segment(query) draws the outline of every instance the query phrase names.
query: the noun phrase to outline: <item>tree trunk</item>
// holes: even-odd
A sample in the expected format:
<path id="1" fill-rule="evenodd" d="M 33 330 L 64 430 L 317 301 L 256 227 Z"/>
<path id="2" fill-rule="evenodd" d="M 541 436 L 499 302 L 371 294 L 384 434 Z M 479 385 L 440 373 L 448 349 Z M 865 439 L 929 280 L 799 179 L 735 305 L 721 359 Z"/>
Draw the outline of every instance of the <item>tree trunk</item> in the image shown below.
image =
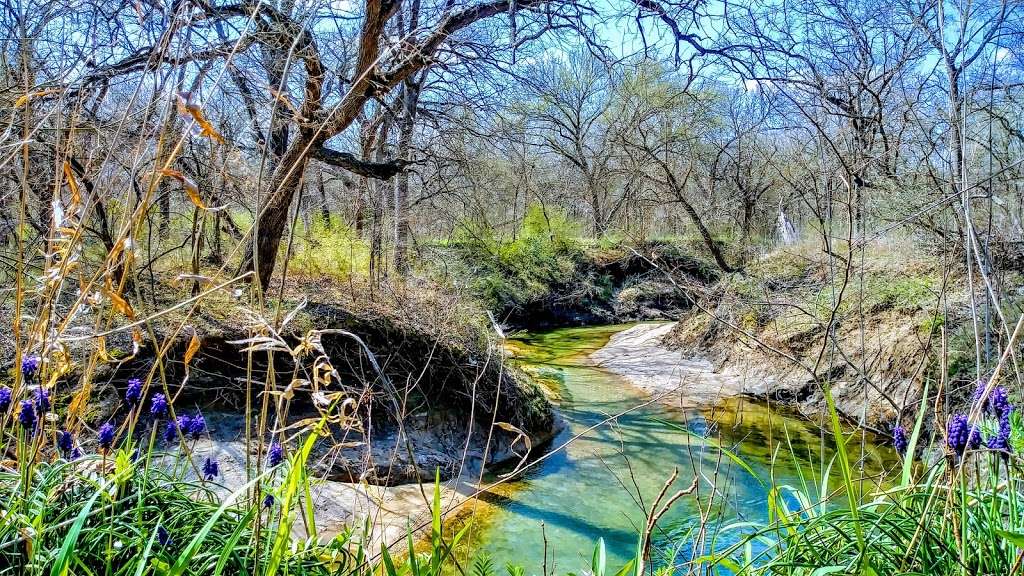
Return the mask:
<path id="1" fill-rule="evenodd" d="M 399 175 L 395 185 L 394 212 L 395 227 L 394 252 L 393 260 L 396 271 L 402 275 L 406 274 L 409 268 L 408 253 L 411 233 L 408 215 L 408 203 L 410 174 L 407 166 Z M 419 82 L 410 79 L 405 82 L 403 97 L 403 114 L 400 128 L 397 155 L 399 159 L 410 160 L 412 138 L 414 133 L 416 111 L 420 90 Z"/>
<path id="2" fill-rule="evenodd" d="M 718 245 L 714 241 L 709 230 L 703 223 L 698 213 L 691 203 L 685 197 L 684 188 L 678 181 L 668 165 L 659 159 L 656 159 L 665 174 L 670 188 L 678 203 L 682 205 L 685 211 L 701 236 L 703 241 L 713 257 L 718 267 L 726 273 L 735 272 L 739 269 L 729 265 Z"/>
<path id="3" fill-rule="evenodd" d="M 593 229 L 595 238 L 599 238 L 603 235 L 605 228 L 604 215 L 603 217 L 600 195 L 596 184 L 589 181 L 590 195 L 590 202 L 593 215 Z"/>
<path id="4" fill-rule="evenodd" d="M 749 242 L 752 227 L 752 223 L 757 199 L 752 189 L 743 187 L 741 191 L 743 206 L 741 225 L 741 240 L 744 250 Z"/>
<path id="5" fill-rule="evenodd" d="M 256 272 L 261 287 L 264 292 L 268 287 L 274 270 L 278 248 L 287 224 L 290 205 L 301 182 L 307 159 L 306 152 L 311 143 L 304 137 L 297 137 L 277 163 L 269 184 L 270 195 L 263 204 L 257 216 L 254 231 L 255 237 L 249 242 L 240 270 Z"/>
<path id="6" fill-rule="evenodd" d="M 167 238 L 169 233 L 171 216 L 171 192 L 169 180 L 165 178 L 160 180 L 158 187 L 159 221 L 158 228 L 158 234 L 161 239 Z"/>
<path id="7" fill-rule="evenodd" d="M 320 170 L 318 181 L 320 200 L 321 204 L 320 208 L 323 224 L 326 230 L 332 230 L 331 212 L 325 187 L 325 183 L 323 174 L 323 170 Z"/>

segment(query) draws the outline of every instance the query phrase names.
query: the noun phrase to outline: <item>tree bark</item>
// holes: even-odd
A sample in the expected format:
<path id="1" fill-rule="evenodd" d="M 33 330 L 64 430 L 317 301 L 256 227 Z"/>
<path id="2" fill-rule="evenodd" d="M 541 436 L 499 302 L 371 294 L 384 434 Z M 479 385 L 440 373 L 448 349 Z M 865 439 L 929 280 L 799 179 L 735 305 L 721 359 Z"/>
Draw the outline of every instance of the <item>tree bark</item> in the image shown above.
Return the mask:
<path id="1" fill-rule="evenodd" d="M 395 229 L 394 252 L 393 260 L 396 271 L 403 275 L 408 272 L 409 266 L 408 252 L 411 233 L 408 211 L 409 184 L 410 178 L 409 170 L 405 168 L 398 176 L 395 186 L 394 211 Z M 414 133 L 416 112 L 420 91 L 420 81 L 406 79 L 403 94 L 403 114 L 400 127 L 397 156 L 408 163 L 410 159 L 412 138 Z"/>
<path id="2" fill-rule="evenodd" d="M 275 267 L 278 248 L 287 224 L 289 208 L 301 182 L 307 160 L 306 151 L 309 142 L 307 138 L 299 136 L 295 139 L 278 162 L 271 179 L 269 188 L 270 194 L 257 216 L 253 239 L 249 242 L 240 271 L 254 271 L 263 290 L 267 289 Z"/>
<path id="3" fill-rule="evenodd" d="M 670 168 L 662 159 L 654 157 L 655 161 L 660 165 L 666 177 L 668 185 L 677 201 L 683 208 L 698 231 L 716 263 L 721 270 L 727 273 L 735 272 L 739 269 L 730 265 L 719 247 L 715 242 L 709 230 L 704 224 L 695 208 L 685 197 L 684 185 L 679 182 Z"/>
<path id="4" fill-rule="evenodd" d="M 343 162 L 361 169 L 365 165 L 350 155 L 323 148 L 327 140 L 348 128 L 360 116 L 367 101 L 380 96 L 431 64 L 433 55 L 451 35 L 480 20 L 506 13 L 516 0 L 497 0 L 457 10 L 450 10 L 420 42 L 412 43 L 396 55 L 381 62 L 381 44 L 388 22 L 401 5 L 396 0 L 368 0 L 359 39 L 359 46 L 351 83 L 341 101 L 327 113 L 322 108 L 322 90 L 327 71 L 323 65 L 312 33 L 292 21 L 287 14 L 262 4 L 259 11 L 268 18 L 267 26 L 276 38 L 285 38 L 306 69 L 304 98 L 296 116 L 299 121 L 297 134 L 275 165 L 270 182 L 269 196 L 256 217 L 256 235 L 250 242 L 240 270 L 254 270 L 264 291 L 269 284 L 274 269 L 278 248 L 286 226 L 289 206 L 301 181 L 307 161 L 311 156 L 327 162 Z M 532 9 L 544 4 L 548 0 L 518 0 L 518 9 Z M 245 5 L 220 9 L 223 15 L 249 15 Z M 363 175 L 375 178 L 380 177 L 372 173 Z"/>
<path id="5" fill-rule="evenodd" d="M 320 205 L 321 218 L 326 230 L 331 230 L 332 226 L 331 212 L 328 199 L 326 192 L 323 170 L 320 170 L 318 176 L 318 184 L 321 206 Z"/>

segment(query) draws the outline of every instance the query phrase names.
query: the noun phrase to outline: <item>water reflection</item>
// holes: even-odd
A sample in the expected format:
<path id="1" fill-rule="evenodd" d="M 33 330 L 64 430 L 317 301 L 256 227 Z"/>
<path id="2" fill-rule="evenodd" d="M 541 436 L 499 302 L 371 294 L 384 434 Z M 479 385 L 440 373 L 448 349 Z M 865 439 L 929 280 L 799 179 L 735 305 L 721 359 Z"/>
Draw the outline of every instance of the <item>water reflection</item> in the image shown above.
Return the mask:
<path id="1" fill-rule="evenodd" d="M 790 485 L 814 494 L 837 487 L 835 477 L 822 486 L 822 471 L 830 469 L 832 439 L 814 425 L 763 405 L 743 399 L 730 399 L 711 409 L 683 411 L 662 405 L 647 405 L 590 431 L 488 500 L 498 504 L 474 530 L 475 549 L 487 553 L 497 567 L 509 562 L 525 565 L 528 575 L 541 573 L 546 548 L 548 571 L 577 573 L 588 566 L 596 538 L 604 537 L 612 566 L 623 563 L 632 555 L 650 502 L 676 468 L 680 473 L 672 491 L 688 487 L 695 476 L 699 479 L 697 493 L 679 500 L 663 520 L 654 536 L 655 546 L 679 562 L 696 553 L 690 549 L 702 512 L 709 520 L 706 541 L 720 547 L 735 541 L 739 533 L 716 534 L 719 527 L 741 520 L 758 521 L 767 518 L 769 486 Z M 573 328 L 517 336 L 509 348 L 523 366 L 536 372 L 557 390 L 567 427 L 553 443 L 557 447 L 573 436 L 606 419 L 645 402 L 648 398 L 619 378 L 589 364 L 586 356 L 603 346 L 611 335 L 625 327 Z M 860 462 L 866 475 L 879 476 L 896 464 L 895 454 L 868 441 Z M 793 508 L 799 505 L 791 496 L 785 496 Z"/>

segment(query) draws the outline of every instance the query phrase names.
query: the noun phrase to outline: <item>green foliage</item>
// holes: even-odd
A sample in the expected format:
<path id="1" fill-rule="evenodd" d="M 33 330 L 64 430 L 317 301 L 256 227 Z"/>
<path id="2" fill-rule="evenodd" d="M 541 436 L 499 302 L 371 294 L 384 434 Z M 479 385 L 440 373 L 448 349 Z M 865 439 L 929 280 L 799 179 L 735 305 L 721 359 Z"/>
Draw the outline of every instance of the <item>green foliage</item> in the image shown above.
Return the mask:
<path id="1" fill-rule="evenodd" d="M 73 462 L 40 463 L 33 468 L 27 488 L 20 474 L 8 472 L 0 473 L 0 498 L 10 506 L 10 515 L 0 526 L 0 565 L 15 568 L 26 574 L 42 573 L 44 566 L 50 574 L 90 574 L 112 569 L 112 574 L 228 574 L 261 573 L 266 560 L 251 550 L 256 508 L 223 504 L 211 485 L 178 478 L 160 466 L 143 467 L 144 459 L 132 464 L 128 454 L 120 451 L 128 465 L 112 476 L 97 479 L 91 470 L 100 463 L 101 457 L 85 457 Z M 284 560 L 292 574 L 334 574 L 331 565 L 353 564 L 348 548 L 351 534 L 344 534 L 326 545 L 299 541 Z M 170 540 L 161 542 L 157 534 L 165 530 Z"/>
<path id="2" fill-rule="evenodd" d="M 295 540 L 291 534 L 289 494 L 299 495 L 305 473 L 309 442 L 292 457 L 285 475 L 280 504 L 270 507 L 235 501 L 268 476 L 259 476 L 226 499 L 214 489 L 214 484 L 186 480 L 170 471 L 183 469 L 179 466 L 152 465 L 156 458 L 174 459 L 180 456 L 153 453 L 134 461 L 124 449 L 113 455 L 120 462 L 112 475 L 98 477 L 93 473 L 103 460 L 99 455 L 39 464 L 33 468 L 27 488 L 21 473 L 6 471 L 0 474 L 0 497 L 9 506 L 0 525 L 0 573 L 35 574 L 200 575 L 271 574 L 357 576 L 439 576 L 450 563 L 452 552 L 466 533 L 469 524 L 449 540 L 442 536 L 440 482 L 435 482 L 429 550 L 425 553 L 414 551 L 412 532 L 408 536 L 408 554 L 397 561 L 386 548 L 382 548 L 379 563 L 370 557 L 364 547 L 366 536 L 348 529 L 324 544 L 315 539 Z M 482 560 L 478 565 L 485 568 L 491 565 Z"/>
<path id="3" fill-rule="evenodd" d="M 301 226 L 296 232 L 291 258 L 288 263 L 290 272 L 311 276 L 327 276 L 338 279 L 346 279 L 355 274 L 369 272 L 370 250 L 367 242 L 348 226 L 340 222 L 333 222 L 329 225 L 322 218 L 314 218 L 308 227 Z"/>
<path id="4" fill-rule="evenodd" d="M 890 309 L 902 312 L 911 312 L 927 308 L 929 305 L 934 306 L 936 298 L 936 280 L 927 274 L 919 276 L 905 276 L 893 278 L 876 277 L 867 282 L 867 288 L 865 292 L 865 308 L 872 310 L 879 310 Z"/>
<path id="5" fill-rule="evenodd" d="M 467 264 L 476 268 L 471 271 L 472 288 L 491 309 L 527 305 L 544 299 L 557 287 L 573 277 L 583 253 L 582 248 L 576 239 L 579 233 L 578 225 L 562 211 L 536 204 L 529 207 L 521 225 L 511 240 L 501 239 L 495 230 L 484 225 L 466 223 L 454 242 L 463 251 Z"/>
<path id="6" fill-rule="evenodd" d="M 699 560 L 706 568 L 744 576 L 780 575 L 813 576 L 829 574 L 912 575 L 1011 574 L 1024 548 L 1024 519 L 1020 512 L 1024 497 L 1024 475 L 1012 456 L 982 449 L 958 459 L 941 459 L 915 478 L 913 460 L 905 460 L 900 483 L 859 502 L 851 498 L 848 506 L 818 505 L 806 490 L 780 485 L 770 493 L 771 522 L 753 529 L 751 523 L 739 522 L 722 528 L 723 533 L 738 532 L 744 534 L 737 544 Z M 845 494 L 854 495 L 856 479 L 848 468 L 850 443 L 837 440 L 837 462 L 844 471 Z M 919 409 L 910 441 L 910 452 L 921 439 L 926 406 Z M 1017 454 L 1021 447 L 1021 418 L 1013 412 L 1011 444 Z M 995 425 L 991 416 L 981 422 L 986 435 L 994 433 Z M 834 428 L 838 431 L 832 400 L 828 398 Z M 833 436 L 842 439 L 841 430 Z"/>
<path id="7" fill-rule="evenodd" d="M 932 315 L 929 315 L 922 320 L 919 330 L 922 336 L 926 337 L 930 335 L 935 335 L 939 334 L 941 329 L 945 326 L 946 322 L 945 315 L 939 314 Z"/>

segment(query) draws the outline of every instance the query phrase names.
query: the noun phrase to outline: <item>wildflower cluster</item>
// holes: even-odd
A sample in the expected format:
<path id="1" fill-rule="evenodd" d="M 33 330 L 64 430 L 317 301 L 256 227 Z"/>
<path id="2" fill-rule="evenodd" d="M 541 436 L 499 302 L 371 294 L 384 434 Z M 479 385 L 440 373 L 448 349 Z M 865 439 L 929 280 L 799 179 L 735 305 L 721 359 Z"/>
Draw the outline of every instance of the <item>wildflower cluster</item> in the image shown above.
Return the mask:
<path id="1" fill-rule="evenodd" d="M 23 375 L 26 380 L 32 380 L 38 372 L 41 365 L 41 358 L 37 355 L 26 355 L 22 357 L 21 370 Z"/>
<path id="2" fill-rule="evenodd" d="M 164 440 L 169 443 L 174 441 L 180 433 L 182 437 L 190 438 L 194 440 L 199 439 L 206 429 L 206 424 L 205 419 L 202 414 L 197 412 L 194 416 L 189 416 L 184 414 L 168 422 L 165 428 L 164 435 Z"/>
<path id="3" fill-rule="evenodd" d="M 34 406 L 31 400 L 21 400 L 18 418 L 22 427 L 28 430 L 34 430 L 37 420 L 37 418 Z"/>
<path id="4" fill-rule="evenodd" d="M 129 380 L 125 395 L 125 399 L 128 404 L 134 407 L 139 403 L 142 397 L 142 383 L 137 377 Z"/>
<path id="5" fill-rule="evenodd" d="M 217 460 L 207 457 L 202 468 L 204 478 L 207 480 L 211 480 L 215 478 L 219 475 L 219 465 Z"/>
<path id="6" fill-rule="evenodd" d="M 268 464 L 270 467 L 274 467 L 280 464 L 284 458 L 284 451 L 282 445 L 277 442 L 273 442 L 270 447 L 268 453 Z"/>
<path id="7" fill-rule="evenodd" d="M 23 429 L 32 433 L 41 431 L 40 423 L 52 407 L 49 391 L 40 386 L 34 388 L 27 399 L 23 399 L 18 402 L 17 416 L 18 422 Z M 21 370 L 26 382 L 32 381 L 38 375 L 42 360 L 38 355 L 26 355 L 22 357 Z M 8 387 L 0 387 L 0 413 L 7 413 L 15 401 L 13 390 Z"/>
<path id="8" fill-rule="evenodd" d="M 150 415 L 153 419 L 163 417 L 167 412 L 167 401 L 163 393 L 155 393 L 151 400 Z"/>
<path id="9" fill-rule="evenodd" d="M 101 448 L 105 450 L 109 450 L 112 447 L 116 431 L 113 425 L 109 421 L 101 426 L 98 432 L 98 443 Z"/>
<path id="10" fill-rule="evenodd" d="M 1008 393 L 1004 387 L 996 387 L 984 398 L 989 383 L 986 378 L 978 381 L 974 396 L 974 404 L 981 403 L 982 414 L 996 418 L 998 425 L 995 434 L 984 440 L 985 448 L 1001 453 L 1005 458 L 1013 450 L 1010 441 L 1012 431 L 1010 417 L 1015 407 L 1010 403 Z M 966 414 L 958 413 L 952 416 L 947 427 L 947 446 L 956 454 L 961 455 L 968 449 L 978 449 L 982 443 L 981 429 L 978 424 L 970 425 Z"/>
<path id="11" fill-rule="evenodd" d="M 957 454 L 962 454 L 968 449 L 977 449 L 981 443 L 981 434 L 978 425 L 970 425 L 967 415 L 963 414 L 954 414 L 950 420 L 947 427 L 947 444 L 952 451 Z"/>
<path id="12" fill-rule="evenodd" d="M 41 434 L 47 416 L 53 408 L 50 390 L 38 383 L 37 378 L 44 361 L 40 356 L 25 354 L 21 362 L 21 371 L 25 382 L 31 383 L 26 396 L 19 399 L 15 397 L 14 390 L 8 387 L 0 387 L 0 416 L 14 412 L 19 427 L 31 434 Z M 162 393 L 151 394 L 147 412 L 145 408 L 146 396 L 143 381 L 138 378 L 130 378 L 127 383 L 123 398 L 134 414 L 147 415 L 156 427 L 156 421 L 167 416 L 169 412 L 168 398 Z M 179 431 L 183 437 L 196 440 L 208 429 L 204 416 L 197 411 L 193 416 L 184 414 L 167 423 L 163 438 L 170 442 L 177 438 Z M 71 431 L 59 426 L 54 432 L 54 447 L 59 455 L 70 460 L 78 459 L 82 454 Z M 120 426 L 115 421 L 106 421 L 96 431 L 96 445 L 100 453 L 109 453 L 115 446 Z M 219 476 L 219 463 L 208 458 L 203 467 L 204 478 L 211 479 Z M 134 425 L 126 423 L 124 429 L 129 433 Z M 140 450 L 136 446 L 136 455 Z"/>

